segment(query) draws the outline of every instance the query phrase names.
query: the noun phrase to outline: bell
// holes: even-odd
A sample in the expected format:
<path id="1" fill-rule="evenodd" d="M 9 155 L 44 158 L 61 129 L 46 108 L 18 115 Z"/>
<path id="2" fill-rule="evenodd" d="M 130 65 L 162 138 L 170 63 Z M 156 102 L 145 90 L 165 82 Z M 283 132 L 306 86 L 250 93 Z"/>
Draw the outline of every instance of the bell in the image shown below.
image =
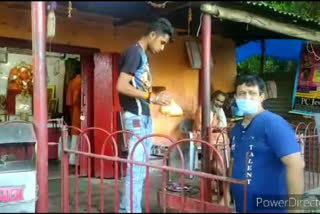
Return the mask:
<path id="1" fill-rule="evenodd" d="M 54 38 L 55 34 L 56 23 L 56 19 L 53 7 L 50 7 L 50 9 L 48 13 L 47 24 L 47 38 L 51 40 L 52 39 Z"/>

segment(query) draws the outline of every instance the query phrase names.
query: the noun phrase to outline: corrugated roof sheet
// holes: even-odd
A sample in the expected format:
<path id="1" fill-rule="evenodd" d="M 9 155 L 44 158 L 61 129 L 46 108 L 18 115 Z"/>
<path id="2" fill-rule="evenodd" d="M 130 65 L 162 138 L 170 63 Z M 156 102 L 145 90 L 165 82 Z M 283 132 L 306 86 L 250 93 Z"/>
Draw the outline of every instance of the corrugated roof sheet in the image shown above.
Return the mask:
<path id="1" fill-rule="evenodd" d="M 268 4 L 262 1 L 256 2 L 258 1 L 246 1 L 247 4 L 250 5 L 259 7 L 264 8 L 270 10 L 270 12 L 274 12 L 283 15 L 293 18 L 299 19 L 299 21 L 307 22 L 308 23 L 312 24 L 316 24 L 320 26 L 320 22 L 314 19 L 306 18 L 303 17 L 294 13 L 287 12 L 281 11 L 268 5 Z M 293 22 L 297 22 L 297 20 L 292 20 Z"/>

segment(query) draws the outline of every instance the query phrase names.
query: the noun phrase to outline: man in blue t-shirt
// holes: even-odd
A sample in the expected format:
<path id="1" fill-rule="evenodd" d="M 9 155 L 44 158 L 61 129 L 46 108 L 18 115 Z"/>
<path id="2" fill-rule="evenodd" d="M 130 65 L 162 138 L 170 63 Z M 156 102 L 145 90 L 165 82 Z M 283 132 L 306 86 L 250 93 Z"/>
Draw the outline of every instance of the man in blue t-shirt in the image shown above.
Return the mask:
<path id="1" fill-rule="evenodd" d="M 265 86 L 262 79 L 254 75 L 239 76 L 236 82 L 236 104 L 244 117 L 243 121 L 236 124 L 231 133 L 231 159 L 232 178 L 243 180 L 247 180 L 247 212 L 287 212 L 289 207 L 285 207 L 289 204 L 288 196 L 301 196 L 304 192 L 304 162 L 301 156 L 300 149 L 293 129 L 282 117 L 263 109 L 262 103 L 264 99 Z M 244 189 L 242 185 L 231 184 L 231 191 L 234 199 L 237 212 L 243 212 L 244 204 L 243 198 L 244 194 Z"/>
<path id="2" fill-rule="evenodd" d="M 152 134 L 152 123 L 149 104 L 166 105 L 170 104 L 172 98 L 170 93 L 165 91 L 157 94 L 152 92 L 152 80 L 148 59 L 146 52 L 148 51 L 154 54 L 163 51 L 166 44 L 172 41 L 174 30 L 170 22 L 164 18 L 160 18 L 156 21 L 151 23 L 145 35 L 140 38 L 137 43 L 128 48 L 121 56 L 119 61 L 120 73 L 116 87 L 119 93 L 120 101 L 123 111 L 125 129 L 134 133 L 141 137 L 147 136 Z M 142 213 L 141 202 L 144 182 L 146 175 L 146 166 L 133 165 L 133 213 Z M 130 165 L 128 165 L 125 181 L 125 187 L 120 206 L 120 212 L 130 212 Z M 140 143 L 133 154 L 133 160 L 141 162 L 146 162 L 146 154 L 143 147 Z M 138 140 L 135 136 L 130 136 L 129 141 L 129 152 L 128 159 L 130 159 L 133 147 Z M 148 155 L 151 153 L 152 139 L 149 138 L 142 143 L 144 144 Z"/>

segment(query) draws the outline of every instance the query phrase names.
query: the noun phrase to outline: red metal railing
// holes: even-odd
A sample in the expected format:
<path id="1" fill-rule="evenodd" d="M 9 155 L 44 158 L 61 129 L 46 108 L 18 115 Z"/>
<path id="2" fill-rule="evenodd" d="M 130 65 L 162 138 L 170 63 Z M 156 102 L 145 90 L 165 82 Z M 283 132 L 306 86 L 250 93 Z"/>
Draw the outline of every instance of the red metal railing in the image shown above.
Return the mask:
<path id="1" fill-rule="evenodd" d="M 62 212 L 70 212 L 70 207 L 69 205 L 70 201 L 69 194 L 70 190 L 69 179 L 69 154 L 76 154 L 75 170 L 75 212 L 79 212 L 79 174 L 78 169 L 80 156 L 85 156 L 88 160 L 88 198 L 87 200 L 88 212 L 92 212 L 91 166 L 90 162 L 92 158 L 100 160 L 100 212 L 105 212 L 104 203 L 105 199 L 104 178 L 103 174 L 104 170 L 104 161 L 114 161 L 114 180 L 115 184 L 114 193 L 115 198 L 114 207 L 114 212 L 118 212 L 119 208 L 119 164 L 130 164 L 130 210 L 133 211 L 133 190 L 132 167 L 134 165 L 146 166 L 145 197 L 145 206 L 146 212 L 150 212 L 150 177 L 149 168 L 157 169 L 162 171 L 162 186 L 158 194 L 158 201 L 165 213 L 168 208 L 178 210 L 181 212 L 187 211 L 206 212 L 229 212 L 233 210 L 229 207 L 220 205 L 217 203 L 206 201 L 204 196 L 206 190 L 204 184 L 206 180 L 218 181 L 223 183 L 223 188 L 224 204 L 227 204 L 226 193 L 227 184 L 238 184 L 244 186 L 244 205 L 246 205 L 246 194 L 247 184 L 246 180 L 237 180 L 226 177 L 225 160 L 216 148 L 216 147 L 209 143 L 201 140 L 192 139 L 193 142 L 209 147 L 216 161 L 222 168 L 223 175 L 218 175 L 188 170 L 184 168 L 184 157 L 180 147 L 182 144 L 189 143 L 191 139 L 185 139 L 177 141 L 169 136 L 157 134 L 150 135 L 141 138 L 133 133 L 126 131 L 118 131 L 113 133 L 109 133 L 101 128 L 90 128 L 83 130 L 78 129 L 61 123 L 62 129 L 62 164 L 61 171 L 62 175 L 61 186 L 61 206 Z M 185 186 L 185 175 L 191 175 L 200 178 L 200 199 L 186 197 L 183 187 L 179 195 L 170 193 L 167 189 L 167 173 L 181 173 L 180 179 L 181 187 Z M 153 164 L 148 161 L 149 156 L 143 142 L 146 138 L 160 137 L 164 138 L 171 143 L 164 155 L 163 162 L 161 166 Z M 128 159 L 119 157 L 118 145 L 114 137 L 121 134 L 127 134 L 135 136 L 138 139 Z M 103 144 L 101 154 L 96 154 L 92 152 L 90 145 L 90 141 L 87 135 L 88 130 L 100 131 L 104 132 L 107 136 Z M 77 129 L 80 133 L 75 150 L 67 148 L 67 141 L 68 129 Z M 175 168 L 167 165 L 169 154 L 176 147 L 179 153 L 181 168 Z M 136 147 L 140 144 L 144 147 L 146 162 L 140 162 L 133 160 L 133 157 Z M 113 144 L 114 156 L 104 155 L 105 148 L 110 142 Z M 81 143 L 87 145 L 87 151 L 80 151 Z M 244 206 L 244 213 L 246 210 L 246 206 Z"/>
<path id="2" fill-rule="evenodd" d="M 174 207 L 182 212 L 188 210 L 188 205 L 193 203 L 196 211 L 208 212 L 209 210 L 226 212 L 229 211 L 228 207 L 219 206 L 214 203 L 208 203 L 203 196 L 205 188 L 204 184 L 204 179 L 208 179 L 223 182 L 223 196 L 226 201 L 226 184 L 231 183 L 244 185 L 246 190 L 246 182 L 232 179 L 226 176 L 226 168 L 228 168 L 226 157 L 228 156 L 218 151 L 219 146 L 225 148 L 228 143 L 225 135 L 227 134 L 229 128 L 221 129 L 211 127 L 211 129 L 216 129 L 219 133 L 214 146 L 205 141 L 192 139 L 193 142 L 208 146 L 212 152 L 212 155 L 216 157 L 216 166 L 221 166 L 222 170 L 222 174 L 218 175 L 188 170 L 184 168 L 184 158 L 180 146 L 181 144 L 190 142 L 190 139 L 185 139 L 178 141 L 168 136 L 162 135 L 152 135 L 141 138 L 133 133 L 126 131 L 119 131 L 110 133 L 103 129 L 94 127 L 81 130 L 75 127 L 67 126 L 61 119 L 54 119 L 47 122 L 58 122 L 57 127 L 61 127 L 62 147 L 63 152 L 61 173 L 62 177 L 61 188 L 61 210 L 64 212 L 70 212 L 69 202 L 69 154 L 76 154 L 75 163 L 75 211 L 79 213 L 79 155 L 88 159 L 88 198 L 87 200 L 88 212 L 92 212 L 92 208 L 91 159 L 96 158 L 100 160 L 100 211 L 104 212 L 105 191 L 103 174 L 104 170 L 104 161 L 114 161 L 115 179 L 114 177 L 115 185 L 114 193 L 115 199 L 114 212 L 118 212 L 119 208 L 119 164 L 125 164 L 145 166 L 147 168 L 145 196 L 146 196 L 146 212 L 150 212 L 150 181 L 149 168 L 161 170 L 163 174 L 162 179 L 162 185 L 160 197 L 163 211 L 166 212 L 168 207 L 170 208 Z M 305 169 L 305 191 L 319 187 L 320 183 L 320 150 L 318 133 L 314 122 L 307 123 L 300 123 L 293 126 L 306 164 Z M 138 139 L 134 147 L 141 143 L 145 150 L 143 142 L 146 138 L 156 137 L 160 137 L 164 138 L 171 143 L 164 155 L 162 166 L 155 165 L 148 162 L 148 155 L 145 151 L 147 163 L 138 162 L 133 160 L 134 150 L 129 159 L 119 158 L 118 145 L 115 136 L 124 134 L 133 135 Z M 167 181 L 167 172 L 181 173 L 180 181 L 182 188 L 185 184 L 184 175 L 190 175 L 201 178 L 200 193 L 200 200 L 192 200 L 185 196 L 183 187 L 178 198 L 166 191 Z M 93 154 L 90 141 L 87 135 L 88 131 L 99 131 L 104 132 L 107 136 L 103 144 L 101 154 Z M 75 150 L 68 149 L 66 144 L 69 129 L 77 129 L 80 133 Z M 176 146 L 179 152 L 181 168 L 174 168 L 167 165 L 169 154 Z M 114 151 L 114 156 L 109 156 L 103 155 L 106 147 L 111 140 Z M 131 187 L 131 202 L 130 206 L 132 211 L 132 198 L 133 192 L 132 175 L 130 179 Z M 86 144 L 87 151 L 81 150 L 81 144 Z M 246 192 L 243 199 L 246 203 Z M 57 142 L 49 142 L 49 144 L 57 144 Z M 220 200 L 218 193 L 218 201 Z"/>
<path id="3" fill-rule="evenodd" d="M 305 182 L 304 186 L 306 191 L 319 187 L 320 183 L 320 145 L 318 133 L 314 122 L 305 123 L 301 122 L 296 125 L 293 125 L 302 153 L 305 163 L 305 173 L 304 171 Z"/>

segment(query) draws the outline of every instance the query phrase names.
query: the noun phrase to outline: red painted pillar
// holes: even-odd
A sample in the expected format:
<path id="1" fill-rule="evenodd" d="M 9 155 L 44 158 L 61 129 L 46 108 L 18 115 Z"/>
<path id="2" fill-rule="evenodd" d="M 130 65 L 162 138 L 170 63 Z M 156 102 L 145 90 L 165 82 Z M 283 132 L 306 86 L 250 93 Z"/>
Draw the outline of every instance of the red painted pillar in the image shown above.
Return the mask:
<path id="1" fill-rule="evenodd" d="M 48 147 L 47 108 L 47 97 L 46 74 L 46 24 L 46 1 L 38 1 L 36 2 L 31 2 L 32 18 L 32 40 L 33 62 L 34 77 L 33 94 L 34 116 L 34 124 L 37 140 L 37 181 L 39 189 L 38 194 L 38 199 L 36 207 L 36 212 L 43 213 L 48 212 Z"/>
<path id="2" fill-rule="evenodd" d="M 202 116 L 202 138 L 208 142 L 210 142 L 208 132 L 208 128 L 210 125 L 210 111 L 211 77 L 211 70 L 210 66 L 211 54 L 211 16 L 208 14 L 204 14 L 202 20 L 202 27 L 201 31 L 202 43 L 202 66 L 201 73 L 202 71 L 201 80 L 202 84 L 201 89 L 202 113 L 201 118 Z M 206 145 L 202 145 L 202 163 L 201 167 L 203 172 L 211 173 L 210 172 L 209 149 Z M 209 179 L 204 182 L 206 187 L 204 192 L 204 196 L 203 196 L 206 201 L 211 201 L 211 183 Z"/>

